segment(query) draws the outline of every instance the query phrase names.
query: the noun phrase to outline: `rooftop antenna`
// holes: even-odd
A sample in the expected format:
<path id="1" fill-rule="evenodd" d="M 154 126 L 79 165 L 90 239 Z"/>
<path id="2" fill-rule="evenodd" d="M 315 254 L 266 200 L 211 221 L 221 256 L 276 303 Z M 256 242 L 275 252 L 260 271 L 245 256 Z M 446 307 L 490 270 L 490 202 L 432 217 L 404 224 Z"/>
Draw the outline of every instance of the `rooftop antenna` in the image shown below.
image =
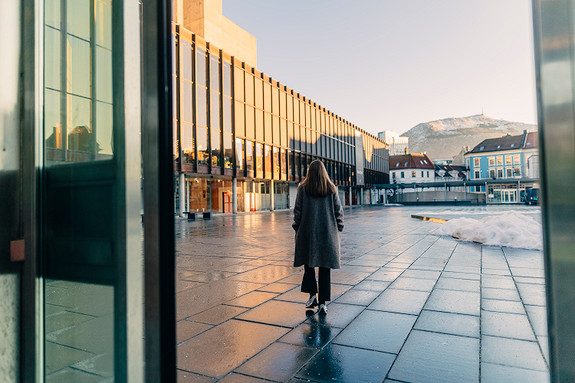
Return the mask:
<path id="1" fill-rule="evenodd" d="M 483 117 L 484 113 L 484 109 L 482 105 L 482 110 L 481 114 Z"/>

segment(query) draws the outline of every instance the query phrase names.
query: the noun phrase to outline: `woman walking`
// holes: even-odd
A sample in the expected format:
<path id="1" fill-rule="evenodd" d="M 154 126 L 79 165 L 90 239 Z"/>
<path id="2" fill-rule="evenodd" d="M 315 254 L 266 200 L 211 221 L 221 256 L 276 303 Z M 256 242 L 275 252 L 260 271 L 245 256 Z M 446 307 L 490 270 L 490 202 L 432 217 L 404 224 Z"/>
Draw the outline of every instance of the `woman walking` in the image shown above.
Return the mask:
<path id="1" fill-rule="evenodd" d="M 340 233 L 343 229 L 343 211 L 336 187 L 330 179 L 322 162 L 318 160 L 314 160 L 309 167 L 307 175 L 298 188 L 294 211 L 294 222 L 292 226 L 296 232 L 295 247 L 294 267 L 304 265 L 304 274 L 302 282 L 301 291 L 309 294 L 309 299 L 306 304 L 306 308 L 311 308 L 319 305 L 318 313 L 323 315 L 327 314 L 326 302 L 330 300 L 331 293 L 330 280 L 330 269 L 336 269 L 340 267 Z M 316 283 L 315 267 L 319 268 L 318 279 Z"/>

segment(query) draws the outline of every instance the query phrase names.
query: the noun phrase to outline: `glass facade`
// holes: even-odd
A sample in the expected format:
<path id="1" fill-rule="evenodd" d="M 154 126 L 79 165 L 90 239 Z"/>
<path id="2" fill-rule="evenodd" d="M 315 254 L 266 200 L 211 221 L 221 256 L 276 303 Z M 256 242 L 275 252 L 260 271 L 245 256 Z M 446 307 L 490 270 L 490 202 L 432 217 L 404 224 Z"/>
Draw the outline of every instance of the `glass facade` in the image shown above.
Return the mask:
<path id="1" fill-rule="evenodd" d="M 180 63 L 173 67 L 172 76 L 180 88 L 176 95 L 175 121 L 176 152 L 183 155 L 174 157 L 176 170 L 199 177 L 208 176 L 218 179 L 231 180 L 234 176 L 239 180 L 254 181 L 249 192 L 245 186 L 242 193 L 269 195 L 269 181 L 300 182 L 305 176 L 307 166 L 315 159 L 322 159 L 335 184 L 342 187 L 365 186 L 389 182 L 388 148 L 387 144 L 273 79 L 218 49 L 180 26 L 174 24 L 173 45 Z M 267 198 L 271 202 L 252 203 L 251 198 L 238 196 L 237 211 L 249 211 L 265 205 L 284 206 L 283 199 Z M 358 181 L 356 177 L 356 135 L 363 138 L 363 177 Z M 211 209 L 223 212 L 224 208 L 212 204 Z M 257 181 L 268 187 L 255 187 Z M 285 189 L 274 187 L 274 194 Z M 189 210 L 195 210 L 193 205 L 188 205 Z"/>

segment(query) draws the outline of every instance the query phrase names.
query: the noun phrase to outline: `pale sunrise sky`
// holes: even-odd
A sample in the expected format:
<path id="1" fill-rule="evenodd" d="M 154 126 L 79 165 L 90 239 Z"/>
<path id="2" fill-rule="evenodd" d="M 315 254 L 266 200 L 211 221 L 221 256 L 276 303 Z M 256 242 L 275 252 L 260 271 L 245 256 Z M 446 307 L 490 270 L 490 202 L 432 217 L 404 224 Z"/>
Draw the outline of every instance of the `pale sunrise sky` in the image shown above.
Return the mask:
<path id="1" fill-rule="evenodd" d="M 305 0 L 223 0 L 223 14 L 256 37 L 258 44 L 258 69 L 365 130 L 374 134 L 385 129 L 402 133 L 419 123 L 445 118 L 480 114 L 483 108 L 485 115 L 495 118 L 536 124 L 536 106 L 531 9 L 530 0 Z"/>

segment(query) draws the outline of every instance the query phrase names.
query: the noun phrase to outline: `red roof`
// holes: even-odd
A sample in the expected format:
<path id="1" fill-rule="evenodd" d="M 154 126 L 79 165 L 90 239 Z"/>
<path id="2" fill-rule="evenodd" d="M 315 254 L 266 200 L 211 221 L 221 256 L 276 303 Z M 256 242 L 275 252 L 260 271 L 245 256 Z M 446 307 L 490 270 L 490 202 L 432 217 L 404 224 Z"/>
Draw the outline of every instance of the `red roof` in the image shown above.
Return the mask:
<path id="1" fill-rule="evenodd" d="M 390 170 L 405 169 L 435 169 L 434 165 L 427 155 L 423 153 L 413 153 L 409 154 L 390 156 L 389 163 Z"/>

